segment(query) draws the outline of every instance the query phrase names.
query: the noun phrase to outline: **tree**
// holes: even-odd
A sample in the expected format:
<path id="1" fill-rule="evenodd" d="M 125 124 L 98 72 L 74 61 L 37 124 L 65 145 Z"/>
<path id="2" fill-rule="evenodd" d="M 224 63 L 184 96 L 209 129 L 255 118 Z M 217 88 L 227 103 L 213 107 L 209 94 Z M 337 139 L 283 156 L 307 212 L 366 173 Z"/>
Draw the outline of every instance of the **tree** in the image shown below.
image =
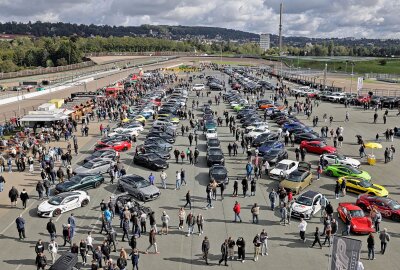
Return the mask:
<path id="1" fill-rule="evenodd" d="M 385 59 L 381 59 L 380 61 L 379 59 L 379 64 L 383 66 L 385 66 L 387 64 L 387 60 Z"/>

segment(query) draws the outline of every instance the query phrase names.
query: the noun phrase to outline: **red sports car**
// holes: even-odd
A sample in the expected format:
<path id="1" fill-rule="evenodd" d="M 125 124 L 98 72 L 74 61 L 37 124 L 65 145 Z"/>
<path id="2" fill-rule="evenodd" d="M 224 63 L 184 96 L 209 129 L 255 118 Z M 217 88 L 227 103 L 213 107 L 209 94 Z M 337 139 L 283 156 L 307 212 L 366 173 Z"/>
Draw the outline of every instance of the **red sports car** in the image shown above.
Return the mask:
<path id="1" fill-rule="evenodd" d="M 400 203 L 392 199 L 374 196 L 372 196 L 368 194 L 365 194 L 358 196 L 356 203 L 359 207 L 367 211 L 369 211 L 374 208 L 378 210 L 381 214 L 383 217 L 391 219 L 395 221 L 400 222 Z"/>
<path id="2" fill-rule="evenodd" d="M 346 223 L 347 218 L 348 219 L 350 220 L 351 228 L 351 232 L 357 234 L 367 234 L 371 232 L 375 232 L 375 228 L 373 226 L 371 219 L 365 215 L 364 211 L 358 206 L 352 203 L 339 203 L 338 210 L 337 208 L 338 214 L 342 221 Z"/>
<path id="3" fill-rule="evenodd" d="M 321 141 L 302 141 L 300 145 L 300 149 L 305 149 L 307 152 L 319 154 L 319 155 L 324 154 L 330 153 L 334 153 L 338 150 L 336 148 L 332 146 L 328 146 L 325 142 Z"/>
<path id="4" fill-rule="evenodd" d="M 120 152 L 129 150 L 132 146 L 131 142 L 129 141 L 111 141 L 113 142 L 105 143 L 100 142 L 96 145 L 94 150 L 97 151 L 101 149 L 113 149 L 116 151 Z"/>

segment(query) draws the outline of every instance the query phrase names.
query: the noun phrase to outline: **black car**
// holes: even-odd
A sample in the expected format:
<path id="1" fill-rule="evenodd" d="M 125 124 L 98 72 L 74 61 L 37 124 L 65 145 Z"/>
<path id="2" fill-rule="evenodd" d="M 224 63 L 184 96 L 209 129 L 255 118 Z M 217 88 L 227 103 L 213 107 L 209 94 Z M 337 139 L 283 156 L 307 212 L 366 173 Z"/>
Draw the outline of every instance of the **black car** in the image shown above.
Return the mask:
<path id="1" fill-rule="evenodd" d="M 209 167 L 215 164 L 225 165 L 224 155 L 221 149 L 217 147 L 209 147 L 206 154 L 207 164 L 208 168 Z"/>
<path id="2" fill-rule="evenodd" d="M 69 192 L 77 190 L 82 190 L 92 188 L 96 188 L 100 186 L 104 181 L 104 177 L 100 174 L 78 174 L 73 176 L 67 181 L 57 184 L 54 190 L 56 194 L 65 192 Z"/>
<path id="3" fill-rule="evenodd" d="M 117 153 L 115 150 L 111 149 L 102 149 L 104 150 L 99 150 L 95 152 L 91 155 L 87 157 L 84 159 L 84 163 L 85 163 L 96 158 L 105 158 L 113 160 L 116 158 Z"/>
<path id="4" fill-rule="evenodd" d="M 278 140 L 279 138 L 279 134 L 277 133 L 263 133 L 258 136 L 252 141 L 252 145 L 253 147 L 257 147 L 261 146 L 264 142 L 274 140 Z"/>
<path id="5" fill-rule="evenodd" d="M 172 156 L 171 155 L 168 151 L 161 147 L 157 145 L 153 144 L 154 145 L 145 145 L 147 146 L 142 145 L 138 146 L 139 152 L 143 153 L 141 154 L 148 153 L 155 153 L 163 159 L 168 159 Z"/>
<path id="6" fill-rule="evenodd" d="M 151 132 L 147 134 L 146 139 L 155 138 L 161 138 L 165 141 L 172 144 L 175 142 L 175 138 L 165 133 L 157 132 Z"/>
<path id="7" fill-rule="evenodd" d="M 169 166 L 167 162 L 163 159 L 159 157 L 156 153 L 149 153 L 143 154 L 139 153 L 135 155 L 133 160 L 134 164 L 135 164 L 148 168 L 152 170 L 167 169 Z"/>
<path id="8" fill-rule="evenodd" d="M 312 133 L 299 133 L 294 135 L 294 139 L 295 143 L 301 143 L 303 141 L 325 141 L 325 139 L 318 136 Z"/>
<path id="9" fill-rule="evenodd" d="M 228 172 L 224 165 L 213 165 L 209 170 L 209 176 L 211 180 L 215 180 L 218 184 L 222 183 L 226 185 L 229 183 Z"/>
<path id="10" fill-rule="evenodd" d="M 209 86 L 210 90 L 217 91 L 221 91 L 223 90 L 223 86 L 220 84 L 212 82 L 212 83 L 209 84 Z"/>
<path id="11" fill-rule="evenodd" d="M 243 129 L 244 128 L 245 128 L 249 126 L 251 126 L 256 123 L 258 122 L 262 122 L 264 120 L 260 117 L 252 117 L 248 119 L 242 124 Z"/>
<path id="12" fill-rule="evenodd" d="M 118 215 L 120 210 L 121 211 L 125 211 L 124 210 L 125 207 L 129 207 L 128 208 L 132 214 L 136 212 L 138 217 L 140 216 L 143 211 L 147 216 L 147 218 L 152 211 L 152 209 L 151 208 L 143 205 L 136 201 L 133 196 L 132 196 L 128 194 L 121 194 L 123 195 L 119 195 L 114 199 L 115 201 L 116 211 L 115 211 Z"/>
<path id="13" fill-rule="evenodd" d="M 220 146 L 220 142 L 218 138 L 212 138 L 208 139 L 206 143 L 207 147 L 208 148 L 215 147 L 219 148 Z"/>
<path id="14" fill-rule="evenodd" d="M 274 166 L 276 164 L 280 161 L 286 159 L 288 159 L 288 152 L 284 149 L 272 149 L 264 153 L 263 157 L 262 155 L 263 162 L 268 161 L 268 163 L 271 165 L 269 166 Z"/>
<path id="15" fill-rule="evenodd" d="M 242 112 L 242 110 L 237 114 L 236 118 L 238 119 L 242 119 L 253 115 L 255 115 L 258 113 L 254 110 L 246 110 Z"/>

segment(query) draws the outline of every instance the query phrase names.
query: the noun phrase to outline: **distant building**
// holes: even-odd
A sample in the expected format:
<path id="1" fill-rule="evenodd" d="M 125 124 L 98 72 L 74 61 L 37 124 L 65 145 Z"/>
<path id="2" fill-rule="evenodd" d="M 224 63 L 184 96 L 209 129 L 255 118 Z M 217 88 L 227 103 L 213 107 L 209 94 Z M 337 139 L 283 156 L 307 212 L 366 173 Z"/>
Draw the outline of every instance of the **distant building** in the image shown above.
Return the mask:
<path id="1" fill-rule="evenodd" d="M 262 34 L 260 35 L 260 39 L 259 41 L 260 47 L 264 52 L 270 49 L 270 34 Z"/>

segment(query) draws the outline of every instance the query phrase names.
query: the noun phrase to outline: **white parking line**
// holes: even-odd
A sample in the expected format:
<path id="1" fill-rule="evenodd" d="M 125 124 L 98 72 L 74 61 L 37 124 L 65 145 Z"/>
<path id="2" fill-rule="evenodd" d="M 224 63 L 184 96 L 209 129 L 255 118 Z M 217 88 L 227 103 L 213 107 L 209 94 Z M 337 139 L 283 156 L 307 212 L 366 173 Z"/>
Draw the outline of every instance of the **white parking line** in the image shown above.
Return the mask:
<path id="1" fill-rule="evenodd" d="M 15 221 L 12 221 L 7 227 L 3 229 L 0 233 L 1 234 L 3 235 L 14 223 L 15 225 Z M 27 208 L 23 210 L 20 214 L 24 215 L 26 212 L 26 211 L 30 210 L 30 209 L 33 205 L 34 203 L 35 205 L 35 201 L 33 201 Z"/>

